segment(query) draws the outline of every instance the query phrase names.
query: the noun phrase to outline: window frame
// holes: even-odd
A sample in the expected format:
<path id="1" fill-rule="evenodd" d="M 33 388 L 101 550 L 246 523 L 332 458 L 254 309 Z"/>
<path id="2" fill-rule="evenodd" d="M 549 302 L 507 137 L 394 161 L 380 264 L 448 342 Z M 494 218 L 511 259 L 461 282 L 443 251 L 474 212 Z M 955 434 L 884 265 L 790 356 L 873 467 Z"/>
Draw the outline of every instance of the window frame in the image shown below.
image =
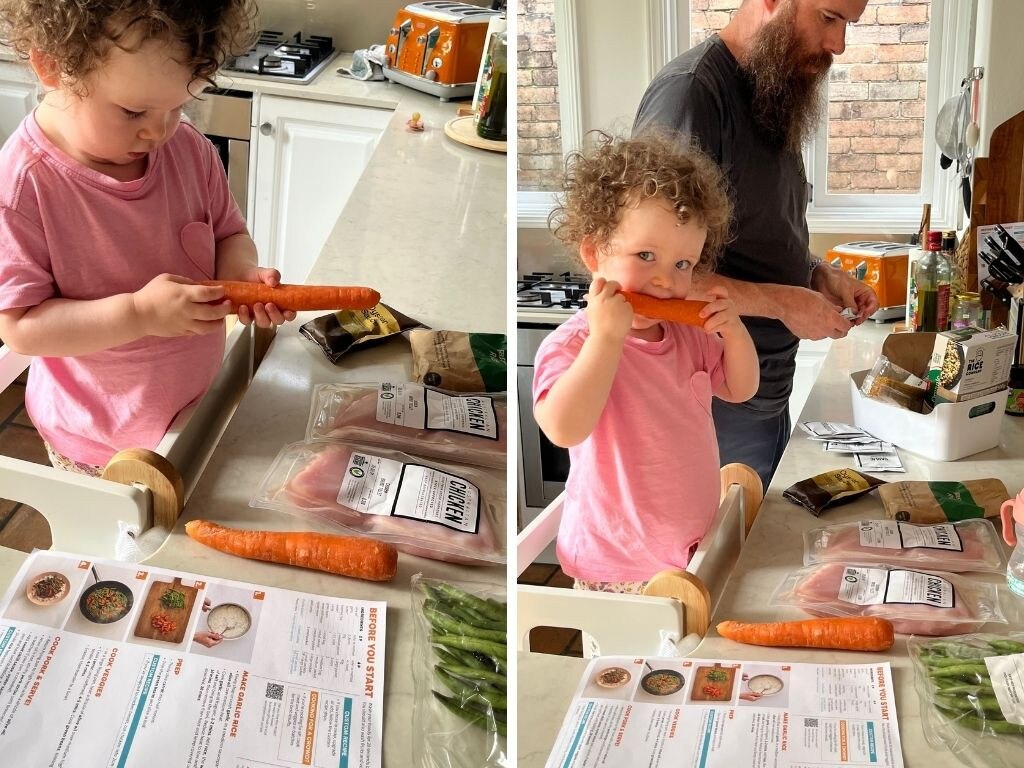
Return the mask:
<path id="1" fill-rule="evenodd" d="M 814 195 L 806 213 L 810 233 L 880 233 L 909 234 L 917 231 L 924 202 L 930 202 L 932 226 L 944 229 L 960 229 L 967 216 L 963 208 L 955 166 L 945 170 L 938 168 L 938 149 L 933 135 L 940 105 L 958 92 L 960 82 L 971 66 L 976 20 L 976 0 L 970 0 L 967 14 L 958 0 L 932 0 L 928 44 L 929 54 L 938 51 L 941 55 L 938 64 L 929 56 L 926 94 L 939 94 L 938 98 L 927 98 L 922 146 L 921 191 L 915 194 L 878 194 L 847 195 L 827 193 L 827 120 L 821 122 L 816 135 L 803 153 L 808 180 L 814 185 Z M 556 0 L 555 11 L 563 156 L 580 147 L 582 140 L 581 111 L 577 69 L 576 0 Z M 647 19 L 648 37 L 646 55 L 649 79 L 688 44 L 690 37 L 690 0 L 644 0 L 643 10 Z M 517 225 L 522 228 L 543 228 L 556 204 L 556 191 L 517 191 Z"/>

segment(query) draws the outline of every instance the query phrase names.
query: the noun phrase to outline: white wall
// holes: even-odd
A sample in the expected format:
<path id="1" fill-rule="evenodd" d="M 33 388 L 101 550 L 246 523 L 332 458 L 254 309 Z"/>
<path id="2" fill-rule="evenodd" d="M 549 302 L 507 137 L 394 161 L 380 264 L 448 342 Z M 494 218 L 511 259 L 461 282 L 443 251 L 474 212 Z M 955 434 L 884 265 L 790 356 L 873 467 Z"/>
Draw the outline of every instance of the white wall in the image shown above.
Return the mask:
<path id="1" fill-rule="evenodd" d="M 336 48 L 347 51 L 367 48 L 371 44 L 384 43 L 397 11 L 409 4 L 412 0 L 259 0 L 261 28 L 277 30 L 289 35 L 301 29 L 308 34 L 314 32 L 332 36 Z M 481 7 L 489 4 L 488 0 L 461 0 Z"/>
<path id="2" fill-rule="evenodd" d="M 988 156 L 989 141 L 993 130 L 1006 120 L 1024 110 L 1024 48 L 1021 37 L 1024 26 L 1024 3 L 1019 0 L 978 0 L 977 25 L 974 65 L 986 68 L 980 90 L 980 141 L 977 154 L 982 157 Z"/>
<path id="3" fill-rule="evenodd" d="M 622 133 L 629 133 L 640 100 L 650 80 L 647 70 L 647 33 L 642 3 L 617 0 L 578 0 L 575 5 L 577 12 L 577 32 L 579 44 L 579 68 L 581 83 L 581 115 L 583 131 L 599 129 Z"/>

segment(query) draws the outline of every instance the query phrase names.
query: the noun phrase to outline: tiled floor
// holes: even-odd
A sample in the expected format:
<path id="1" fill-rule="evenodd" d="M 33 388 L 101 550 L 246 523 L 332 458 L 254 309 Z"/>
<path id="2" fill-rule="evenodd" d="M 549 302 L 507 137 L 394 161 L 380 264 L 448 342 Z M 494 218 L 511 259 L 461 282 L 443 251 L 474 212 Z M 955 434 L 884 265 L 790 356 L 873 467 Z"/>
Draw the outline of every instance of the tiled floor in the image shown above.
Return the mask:
<path id="1" fill-rule="evenodd" d="M 530 648 L 532 652 L 544 653 L 582 658 L 581 634 L 578 630 L 550 627 L 535 627 L 530 634 Z M 573 580 L 562 572 L 559 566 L 539 563 L 533 563 L 525 569 L 518 579 L 518 583 L 524 584 L 565 588 L 572 588 Z"/>
<path id="2" fill-rule="evenodd" d="M 0 393 L 0 454 L 40 464 L 49 464 L 43 442 L 33 427 L 24 408 L 24 393 L 27 374 L 23 373 L 16 382 Z M 45 549 L 51 546 L 51 538 L 49 527 L 45 519 L 35 509 L 20 503 L 0 498 L 0 545 L 27 552 L 35 548 Z"/>

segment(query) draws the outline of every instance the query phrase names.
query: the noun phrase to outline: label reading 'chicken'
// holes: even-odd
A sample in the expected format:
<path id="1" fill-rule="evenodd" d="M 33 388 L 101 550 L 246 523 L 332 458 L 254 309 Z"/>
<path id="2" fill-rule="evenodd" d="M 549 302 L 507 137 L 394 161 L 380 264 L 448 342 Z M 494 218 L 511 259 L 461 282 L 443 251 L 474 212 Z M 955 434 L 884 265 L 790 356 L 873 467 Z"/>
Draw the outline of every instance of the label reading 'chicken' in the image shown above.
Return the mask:
<path id="1" fill-rule="evenodd" d="M 442 525 L 461 532 L 478 533 L 480 495 L 477 487 L 463 478 L 431 468 L 353 452 L 341 482 L 338 503 L 366 514 L 401 517 Z"/>
<path id="2" fill-rule="evenodd" d="M 480 395 L 450 395 L 425 388 L 419 384 L 384 382 L 378 388 L 376 418 L 378 422 L 418 429 L 453 431 L 494 440 L 498 440 L 496 414 L 492 398 Z"/>
<path id="3" fill-rule="evenodd" d="M 952 608 L 954 604 L 954 590 L 951 582 L 933 574 L 904 570 L 889 570 L 882 568 L 868 568 L 846 567 L 844 572 L 838 596 L 842 601 L 858 605 L 903 604 L 922 604 L 937 608 Z"/>
<path id="4" fill-rule="evenodd" d="M 952 524 L 918 525 L 893 521 L 872 520 L 859 523 L 860 543 L 862 547 L 894 549 L 923 548 L 962 552 L 963 548 L 961 538 Z"/>

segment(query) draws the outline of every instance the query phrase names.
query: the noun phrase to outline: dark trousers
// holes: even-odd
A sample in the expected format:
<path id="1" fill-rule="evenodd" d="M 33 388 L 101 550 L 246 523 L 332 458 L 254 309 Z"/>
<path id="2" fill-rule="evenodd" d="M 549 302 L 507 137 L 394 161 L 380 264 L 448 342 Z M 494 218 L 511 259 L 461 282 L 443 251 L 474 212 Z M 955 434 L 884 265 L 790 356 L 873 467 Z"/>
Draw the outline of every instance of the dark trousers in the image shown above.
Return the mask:
<path id="1" fill-rule="evenodd" d="M 733 403 L 727 403 L 714 397 L 712 407 L 720 454 L 721 466 L 736 462 L 746 464 L 757 472 L 766 491 L 789 439 L 792 427 L 788 407 L 779 414 L 768 418 L 754 418 L 750 412 Z"/>

